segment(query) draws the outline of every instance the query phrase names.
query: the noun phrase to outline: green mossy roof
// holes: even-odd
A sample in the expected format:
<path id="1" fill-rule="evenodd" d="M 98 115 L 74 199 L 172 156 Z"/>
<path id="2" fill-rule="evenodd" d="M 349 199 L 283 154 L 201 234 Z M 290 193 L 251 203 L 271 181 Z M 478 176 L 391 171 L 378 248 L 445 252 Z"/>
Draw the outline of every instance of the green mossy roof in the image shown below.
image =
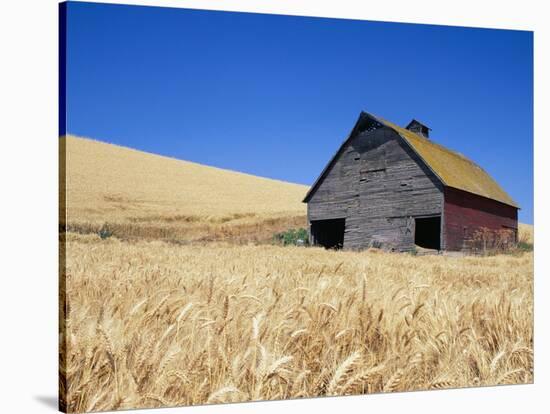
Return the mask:
<path id="1" fill-rule="evenodd" d="M 480 167 L 469 159 L 434 142 L 413 132 L 377 117 L 384 124 L 398 133 L 425 162 L 428 166 L 440 179 L 444 185 L 455 188 L 491 199 L 495 200 L 514 207 L 518 208 L 517 204 L 499 185 L 491 176 Z"/>

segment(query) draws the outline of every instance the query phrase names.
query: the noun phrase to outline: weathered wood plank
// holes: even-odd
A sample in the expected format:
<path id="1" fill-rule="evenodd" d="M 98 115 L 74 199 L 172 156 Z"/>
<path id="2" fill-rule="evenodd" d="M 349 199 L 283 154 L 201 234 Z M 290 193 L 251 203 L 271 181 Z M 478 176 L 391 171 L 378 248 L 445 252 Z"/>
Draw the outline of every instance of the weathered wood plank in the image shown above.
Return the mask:
<path id="1" fill-rule="evenodd" d="M 517 238 L 517 208 L 493 201 L 492 200 L 459 190 L 450 188 L 445 188 L 445 203 L 444 207 L 445 219 L 444 229 L 445 233 L 446 246 L 448 250 L 457 250 L 468 249 L 467 242 L 473 240 L 476 232 L 483 228 L 496 232 L 506 229 L 514 230 Z"/>
<path id="2" fill-rule="evenodd" d="M 385 127 L 361 133 L 351 139 L 327 172 L 308 202 L 308 217 L 310 221 L 338 218 L 346 218 L 344 249 L 362 249 L 373 245 L 402 251 L 414 248 L 414 230 L 411 230 L 411 217 L 442 214 L 443 196 L 443 187 L 435 176 L 393 130 Z"/>

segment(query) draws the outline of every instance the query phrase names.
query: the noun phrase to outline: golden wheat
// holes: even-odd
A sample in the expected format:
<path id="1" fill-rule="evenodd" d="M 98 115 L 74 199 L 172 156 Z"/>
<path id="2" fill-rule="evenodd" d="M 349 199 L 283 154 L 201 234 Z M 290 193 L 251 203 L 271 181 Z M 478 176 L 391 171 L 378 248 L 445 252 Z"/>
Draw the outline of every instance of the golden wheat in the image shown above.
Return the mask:
<path id="1" fill-rule="evenodd" d="M 130 243 L 113 238 L 101 240 L 97 235 L 67 235 L 66 309 L 70 309 L 66 334 L 66 401 L 69 411 L 102 410 L 289 398 L 531 382 L 533 378 L 532 276 L 533 253 L 484 257 L 415 256 L 376 252 L 332 252 L 321 249 L 271 246 L 239 246 L 215 243 L 205 246 L 179 246 L 163 242 L 142 241 Z"/>
<path id="2" fill-rule="evenodd" d="M 307 191 L 308 187 L 178 160 L 79 137 L 69 136 L 60 139 L 60 147 L 66 161 L 62 166 L 62 175 L 65 179 L 60 180 L 60 192 L 65 195 L 65 206 L 60 213 L 60 222 L 70 231 L 84 234 L 97 233 L 105 224 L 118 238 L 135 239 L 162 239 L 180 242 L 222 240 L 253 242 L 267 239 L 277 232 L 287 228 L 305 226 L 306 205 L 301 202 Z"/>
<path id="3" fill-rule="evenodd" d="M 533 244 L 534 240 L 534 229 L 533 225 L 530 225 L 521 223 L 519 224 L 518 239 L 519 241 L 524 243 Z"/>

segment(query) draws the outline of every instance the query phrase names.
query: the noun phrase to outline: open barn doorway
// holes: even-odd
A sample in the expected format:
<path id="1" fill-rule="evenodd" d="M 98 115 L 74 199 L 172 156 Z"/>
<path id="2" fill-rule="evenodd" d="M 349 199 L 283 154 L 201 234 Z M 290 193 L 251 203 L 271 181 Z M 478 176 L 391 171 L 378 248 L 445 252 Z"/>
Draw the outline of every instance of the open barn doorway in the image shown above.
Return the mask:
<path id="1" fill-rule="evenodd" d="M 415 218 L 415 245 L 425 248 L 440 250 L 441 248 L 440 240 L 441 226 L 441 216 L 433 216 L 435 217 Z"/>
<path id="2" fill-rule="evenodd" d="M 313 244 L 322 246 L 326 248 L 339 249 L 343 248 L 345 225 L 345 218 L 337 218 L 339 219 L 319 220 L 311 221 L 311 232 Z"/>

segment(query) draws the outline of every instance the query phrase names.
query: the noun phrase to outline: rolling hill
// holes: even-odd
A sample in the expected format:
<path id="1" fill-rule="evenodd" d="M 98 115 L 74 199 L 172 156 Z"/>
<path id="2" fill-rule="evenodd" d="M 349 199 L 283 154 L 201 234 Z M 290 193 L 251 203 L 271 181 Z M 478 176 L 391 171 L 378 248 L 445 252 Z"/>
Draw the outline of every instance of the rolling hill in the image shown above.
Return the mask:
<path id="1" fill-rule="evenodd" d="M 65 141 L 67 150 L 67 198 L 70 215 L 87 217 L 96 214 L 108 214 L 124 217 L 151 214 L 179 214 L 217 216 L 224 216 L 228 214 L 304 214 L 306 210 L 301 200 L 309 187 L 203 165 L 152 154 L 88 139 L 71 136 L 61 139 Z"/>
<path id="2" fill-rule="evenodd" d="M 62 217 L 60 221 L 68 226 L 69 231 L 84 233 L 96 232 L 101 226 L 108 225 L 120 236 L 153 237 L 204 238 L 205 233 L 228 233 L 223 237 L 236 236 L 232 232 L 260 231 L 259 226 L 270 228 L 260 230 L 269 233 L 292 226 L 305 224 L 306 205 L 301 202 L 309 187 L 212 167 L 152 154 L 85 138 L 69 136 L 60 138 L 60 148 L 66 151 L 66 182 L 60 181 L 61 192 L 66 191 L 66 218 Z"/>

